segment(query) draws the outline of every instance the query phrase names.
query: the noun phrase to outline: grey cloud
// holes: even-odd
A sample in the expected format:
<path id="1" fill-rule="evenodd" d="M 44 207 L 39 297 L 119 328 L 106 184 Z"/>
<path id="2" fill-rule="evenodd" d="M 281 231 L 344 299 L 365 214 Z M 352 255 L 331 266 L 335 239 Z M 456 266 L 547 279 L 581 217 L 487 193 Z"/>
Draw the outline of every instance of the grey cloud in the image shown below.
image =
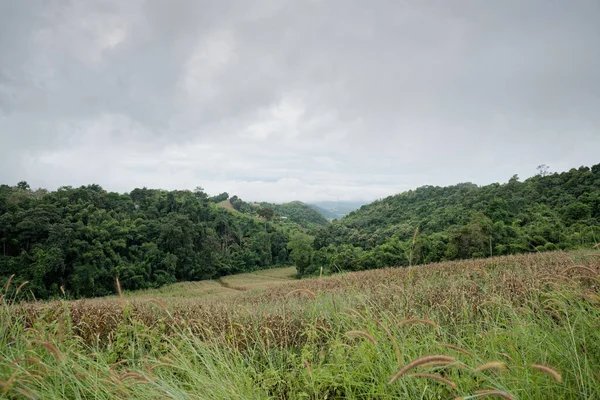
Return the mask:
<path id="1" fill-rule="evenodd" d="M 547 163 L 555 170 L 599 162 L 596 149 L 600 148 L 600 24 L 600 3 L 593 1 L 554 2 L 540 1 L 370 1 L 205 1 L 111 0 L 82 2 L 33 0 L 0 2 L 0 181 L 11 183 L 24 179 L 42 187 L 97 182 L 108 188 L 123 191 L 139 186 L 192 188 L 199 184 L 212 191 L 225 190 L 258 200 L 371 199 L 424 184 L 448 184 L 470 180 L 482 183 L 507 180 L 512 174 L 532 175 L 537 164 Z"/>

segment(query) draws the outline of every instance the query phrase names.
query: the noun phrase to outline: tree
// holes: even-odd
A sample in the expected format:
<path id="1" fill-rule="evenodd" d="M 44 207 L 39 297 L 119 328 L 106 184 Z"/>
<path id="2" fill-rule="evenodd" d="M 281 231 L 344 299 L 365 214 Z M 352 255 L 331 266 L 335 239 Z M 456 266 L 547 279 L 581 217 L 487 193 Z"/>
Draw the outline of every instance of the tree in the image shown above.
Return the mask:
<path id="1" fill-rule="evenodd" d="M 275 213 L 275 211 L 271 208 L 265 207 L 258 209 L 257 213 L 259 216 L 269 221 L 270 220 L 272 219 Z"/>
<path id="2" fill-rule="evenodd" d="M 265 207 L 261 207 L 257 212 L 257 214 L 261 217 L 265 219 L 264 226 L 266 232 L 267 226 L 267 221 L 270 221 L 273 217 L 275 215 L 275 211 L 271 208 Z"/>
<path id="3" fill-rule="evenodd" d="M 208 198 L 208 196 L 204 191 L 204 190 L 201 186 L 197 186 L 194 190 L 194 196 L 199 200 L 203 200 Z"/>
<path id="4" fill-rule="evenodd" d="M 541 176 L 542 178 L 549 175 L 551 173 L 549 172 L 550 166 L 549 168 L 546 164 L 542 164 L 537 166 L 538 176 Z"/>
<path id="5" fill-rule="evenodd" d="M 215 203 L 219 203 L 228 199 L 229 198 L 229 194 L 226 192 L 224 192 L 220 194 L 209 198 L 208 200 L 211 202 Z"/>
<path id="6" fill-rule="evenodd" d="M 548 175 L 549 175 L 549 167 L 543 163 L 536 168 L 538 172 L 538 176 L 545 177 Z"/>
<path id="7" fill-rule="evenodd" d="M 566 221 L 572 223 L 589 218 L 591 215 L 591 207 L 588 205 L 578 201 L 579 202 L 573 202 L 566 206 L 563 213 L 564 217 Z"/>
<path id="8" fill-rule="evenodd" d="M 287 247 L 290 252 L 290 257 L 295 264 L 298 273 L 301 277 L 307 268 L 311 265 L 313 249 L 312 249 L 314 238 L 308 235 L 300 232 L 296 232 L 291 237 Z"/>
<path id="9" fill-rule="evenodd" d="M 20 181 L 19 183 L 18 181 L 17 188 L 18 188 L 22 190 L 30 190 L 30 185 L 25 181 Z"/>

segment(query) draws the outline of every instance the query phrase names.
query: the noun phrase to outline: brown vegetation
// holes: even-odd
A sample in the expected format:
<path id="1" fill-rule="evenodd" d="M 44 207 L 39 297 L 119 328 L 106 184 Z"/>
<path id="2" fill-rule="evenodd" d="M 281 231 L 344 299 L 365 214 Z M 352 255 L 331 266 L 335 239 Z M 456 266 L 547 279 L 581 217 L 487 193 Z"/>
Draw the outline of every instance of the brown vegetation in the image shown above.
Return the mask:
<path id="1" fill-rule="evenodd" d="M 262 288 L 259 292 L 241 290 L 239 283 L 229 296 L 221 296 L 215 299 L 163 297 L 159 307 L 143 298 L 106 298 L 61 302 L 57 301 L 26 303 L 15 306 L 16 313 L 25 315 L 32 325 L 36 319 L 56 320 L 67 307 L 72 327 L 85 342 L 105 342 L 111 340 L 115 330 L 125 317 L 151 328 L 168 331 L 177 325 L 184 326 L 199 335 L 217 335 L 243 341 L 244 333 L 258 324 L 268 330 L 270 343 L 286 346 L 301 343 L 304 339 L 302 334 L 308 326 L 317 329 L 327 326 L 329 320 L 346 308 L 353 307 L 352 314 L 358 318 L 364 310 L 391 318 L 397 318 L 395 324 L 435 325 L 454 317 L 458 311 L 466 308 L 473 311 L 471 319 L 492 307 L 519 308 L 534 294 L 542 296 L 553 287 L 554 282 L 580 287 L 590 302 L 600 301 L 597 294 L 600 285 L 594 280 L 575 280 L 567 277 L 570 273 L 583 271 L 589 276 L 600 273 L 600 259 L 582 253 L 576 267 L 573 262 L 573 253 L 554 252 L 451 262 L 405 268 L 392 268 L 350 273 L 324 278 L 285 281 Z M 331 308 L 323 311 L 318 318 L 306 314 L 304 305 L 315 297 L 330 299 Z M 349 296 L 348 293 L 369 293 L 369 302 L 362 301 L 360 296 Z M 160 325 L 167 311 L 172 323 Z M 556 312 L 549 303 L 545 312 Z M 128 314 L 123 312 L 123 300 L 128 308 Z"/>

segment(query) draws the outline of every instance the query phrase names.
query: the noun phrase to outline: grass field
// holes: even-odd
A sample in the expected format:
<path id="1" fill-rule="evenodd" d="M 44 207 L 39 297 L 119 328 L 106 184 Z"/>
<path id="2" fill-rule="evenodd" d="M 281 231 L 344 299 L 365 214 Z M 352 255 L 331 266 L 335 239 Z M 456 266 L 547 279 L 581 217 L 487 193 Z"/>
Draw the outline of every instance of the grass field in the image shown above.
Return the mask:
<path id="1" fill-rule="evenodd" d="M 228 199 L 217 203 L 217 206 L 224 208 L 234 213 L 239 213 L 239 211 L 234 208 L 229 200 L 230 199 Z"/>
<path id="2" fill-rule="evenodd" d="M 155 398 L 160 399 L 398 399 L 485 399 L 600 399 L 600 256 L 589 251 L 571 252 L 557 252 L 442 263 L 424 266 L 367 271 L 313 279 L 293 280 L 294 269 L 267 270 L 205 282 L 181 283 L 164 288 L 102 299 L 15 304 L 16 288 L 7 286 L 0 313 L 0 398 L 71 399 Z"/>
<path id="3" fill-rule="evenodd" d="M 253 293 L 259 293 L 264 292 L 267 288 L 287 282 L 295 279 L 296 273 L 295 267 L 288 267 L 263 270 L 224 277 L 217 280 L 210 280 L 194 282 L 183 282 L 154 289 L 124 293 L 124 295 L 127 299 L 158 298 L 181 298 L 212 299 L 235 296 L 238 292 L 250 290 Z"/>

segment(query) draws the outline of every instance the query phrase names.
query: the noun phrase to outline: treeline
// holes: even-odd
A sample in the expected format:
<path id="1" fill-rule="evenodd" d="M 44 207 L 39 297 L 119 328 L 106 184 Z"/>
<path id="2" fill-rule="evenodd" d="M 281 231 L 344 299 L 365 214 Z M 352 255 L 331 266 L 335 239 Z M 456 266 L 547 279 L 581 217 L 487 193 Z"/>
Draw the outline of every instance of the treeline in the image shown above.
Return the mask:
<path id="1" fill-rule="evenodd" d="M 224 275 L 294 263 L 300 275 L 420 264 L 448 260 L 594 246 L 600 241 L 600 168 L 600 164 L 553 174 L 541 169 L 539 174 L 522 182 L 515 175 L 507 183 L 482 186 L 466 183 L 445 187 L 426 186 L 374 202 L 332 223 L 314 209 L 298 201 L 281 205 L 248 203 L 224 193 L 210 198 L 200 187 L 194 191 L 168 191 L 143 188 L 124 194 L 107 192 L 97 185 L 61 188 L 52 192 L 41 189 L 32 191 L 25 181 L 15 186 L 0 185 L 0 284 L 14 273 L 18 282 L 29 281 L 27 288 L 37 298 L 49 298 L 65 292 L 72 297 L 100 296 L 114 293 L 117 276 L 125 290 L 149 288 L 179 281 L 209 279 Z M 232 212 L 221 205 L 225 200 L 238 212 Z"/>
<path id="2" fill-rule="evenodd" d="M 15 186 L 0 185 L 0 283 L 14 273 L 18 282 L 29 281 L 26 287 L 37 298 L 47 298 L 61 294 L 63 290 L 72 297 L 99 296 L 114 293 L 117 276 L 123 289 L 138 289 L 154 287 L 178 281 L 207 279 L 229 274 L 249 271 L 289 263 L 288 247 L 290 225 L 280 226 L 276 223 L 230 212 L 214 204 L 229 196 L 224 194 L 210 198 L 199 188 L 194 191 L 170 191 L 147 189 L 136 189 L 127 194 L 109 193 L 96 184 L 77 188 L 64 187 L 52 192 L 41 189 L 32 191 L 25 181 Z"/>
<path id="3" fill-rule="evenodd" d="M 600 242 L 600 163 L 591 168 L 583 167 L 562 173 L 549 174 L 544 166 L 540 167 L 539 174 L 522 182 L 515 174 L 506 184 L 493 184 L 481 187 L 468 183 L 445 187 L 426 186 L 374 202 L 329 225 L 318 233 L 313 241 L 310 237 L 295 236 L 289 248 L 301 249 L 292 252 L 300 275 L 316 274 L 322 269 L 326 272 L 371 269 L 392 266 L 403 266 L 449 260 L 592 246 Z"/>

